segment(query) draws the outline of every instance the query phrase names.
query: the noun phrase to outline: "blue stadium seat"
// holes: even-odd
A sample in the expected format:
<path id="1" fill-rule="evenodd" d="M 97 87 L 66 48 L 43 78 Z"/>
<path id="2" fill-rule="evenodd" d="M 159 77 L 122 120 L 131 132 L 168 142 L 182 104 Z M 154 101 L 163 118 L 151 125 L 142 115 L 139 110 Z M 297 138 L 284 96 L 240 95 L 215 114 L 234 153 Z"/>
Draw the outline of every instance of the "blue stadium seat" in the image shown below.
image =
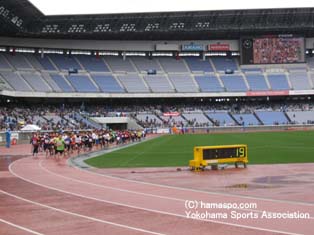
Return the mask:
<path id="1" fill-rule="evenodd" d="M 264 91 L 269 90 L 269 89 L 266 82 L 265 78 L 263 74 L 246 74 L 246 78 L 250 88 L 250 90 L 255 91 Z"/>
<path id="2" fill-rule="evenodd" d="M 268 74 L 268 80 L 271 86 L 272 90 L 289 90 L 290 88 L 285 74 Z"/>
<path id="3" fill-rule="evenodd" d="M 209 60 L 203 60 L 199 58 L 193 57 L 187 57 L 189 58 L 185 58 L 185 60 L 189 67 L 190 71 L 195 72 L 214 72 L 214 71 L 211 64 L 210 64 Z"/>
<path id="4" fill-rule="evenodd" d="M 105 63 L 102 58 L 97 58 L 94 56 L 82 55 L 79 55 L 75 56 L 77 59 L 85 69 L 86 70 L 92 72 L 111 72 Z"/>
<path id="5" fill-rule="evenodd" d="M 124 89 L 123 89 L 112 75 L 91 75 L 92 78 L 99 87 L 102 90 L 100 91 L 111 93 L 121 93 L 125 92 Z"/>
<path id="6" fill-rule="evenodd" d="M 81 92 L 99 92 L 98 88 L 93 84 L 87 75 L 73 75 L 75 74 L 67 76 L 68 79 L 76 90 L 76 91 Z"/>
<path id="7" fill-rule="evenodd" d="M 75 91 L 72 86 L 70 86 L 63 76 L 62 76 L 58 74 L 50 74 L 50 76 L 54 81 L 62 90 L 62 91 L 67 92 L 73 92 Z"/>
<path id="8" fill-rule="evenodd" d="M 214 75 L 205 75 L 200 76 L 195 76 L 195 79 L 198 84 L 200 88 L 201 92 L 220 92 L 224 91 L 224 89 L 220 84 L 216 76 Z"/>
<path id="9" fill-rule="evenodd" d="M 247 91 L 247 87 L 244 81 L 242 76 L 240 75 L 221 75 L 220 77 L 223 82 L 225 87 L 227 91 L 236 92 Z"/>

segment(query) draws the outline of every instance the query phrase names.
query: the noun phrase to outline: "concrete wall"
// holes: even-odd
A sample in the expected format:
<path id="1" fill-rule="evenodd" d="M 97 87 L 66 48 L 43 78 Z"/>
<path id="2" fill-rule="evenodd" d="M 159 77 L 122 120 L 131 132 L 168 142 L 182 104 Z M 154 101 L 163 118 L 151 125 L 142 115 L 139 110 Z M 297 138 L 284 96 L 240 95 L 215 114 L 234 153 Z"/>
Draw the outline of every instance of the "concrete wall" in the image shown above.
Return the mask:
<path id="1" fill-rule="evenodd" d="M 239 40 L 214 40 L 192 41 L 115 41 L 93 40 L 70 40 L 48 39 L 42 39 L 20 38 L 0 37 L 0 46 L 7 46 L 24 47 L 39 48 L 62 49 L 92 50 L 122 51 L 155 51 L 157 45 L 166 45 L 170 45 L 174 48 L 181 48 L 181 44 L 188 44 L 192 43 L 199 44 L 204 44 L 206 48 L 207 44 L 216 44 L 220 43 L 222 44 L 226 43 L 230 45 L 230 49 L 234 51 L 239 51 Z"/>

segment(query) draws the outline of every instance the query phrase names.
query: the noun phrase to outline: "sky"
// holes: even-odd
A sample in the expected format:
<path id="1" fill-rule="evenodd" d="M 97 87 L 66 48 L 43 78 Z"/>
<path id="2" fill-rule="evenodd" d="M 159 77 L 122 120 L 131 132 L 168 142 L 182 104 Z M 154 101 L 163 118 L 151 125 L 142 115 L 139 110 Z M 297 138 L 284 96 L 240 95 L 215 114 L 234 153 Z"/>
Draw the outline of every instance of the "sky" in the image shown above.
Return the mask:
<path id="1" fill-rule="evenodd" d="M 43 13 L 46 15 L 61 15 L 84 14 L 102 14 L 125 13 L 157 12 L 188 11 L 215 10 L 249 9 L 283 8 L 314 7 L 314 0 L 233 0 L 229 1 L 225 0 L 163 0 L 106 0 L 28 0 L 31 2 Z"/>

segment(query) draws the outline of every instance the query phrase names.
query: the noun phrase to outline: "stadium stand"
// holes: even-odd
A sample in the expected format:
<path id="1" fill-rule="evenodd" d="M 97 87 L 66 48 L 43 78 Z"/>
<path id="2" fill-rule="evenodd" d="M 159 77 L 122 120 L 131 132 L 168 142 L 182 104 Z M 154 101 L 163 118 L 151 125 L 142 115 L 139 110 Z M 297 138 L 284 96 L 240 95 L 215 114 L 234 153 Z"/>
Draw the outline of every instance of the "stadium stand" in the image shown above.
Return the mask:
<path id="1" fill-rule="evenodd" d="M 241 67 L 241 71 L 245 73 L 253 72 L 257 73 L 261 73 L 262 71 L 262 69 L 257 67 L 251 66 L 249 68 L 247 67 L 243 68 L 245 67 Z"/>
<path id="2" fill-rule="evenodd" d="M 41 64 L 36 58 L 34 55 L 30 54 L 24 54 L 24 56 L 26 59 L 32 66 L 35 70 L 40 71 L 44 70 L 44 68 Z"/>
<path id="3" fill-rule="evenodd" d="M 42 66 L 45 69 L 43 70 L 52 71 L 56 71 L 57 69 L 47 55 L 43 57 L 42 57 L 38 55 L 37 54 L 36 58 Z"/>
<path id="4" fill-rule="evenodd" d="M 216 71 L 221 71 L 225 72 L 226 70 L 230 70 L 235 71 L 239 70 L 237 64 L 236 60 L 232 58 L 220 57 L 212 57 L 211 59 L 215 67 Z"/>
<path id="5" fill-rule="evenodd" d="M 0 55 L 0 69 L 12 69 L 12 68 L 9 63 L 5 57 L 3 53 L 1 54 Z"/>
<path id="6" fill-rule="evenodd" d="M 183 59 L 177 59 L 170 57 L 162 57 L 158 59 L 163 69 L 166 73 L 189 73 L 189 71 L 186 65 L 185 64 Z"/>
<path id="7" fill-rule="evenodd" d="M 244 113 L 246 114 L 233 114 L 232 116 L 236 119 L 239 124 L 243 126 L 260 125 L 259 121 L 257 119 L 253 114 L 249 113 L 250 114 Z"/>
<path id="8" fill-rule="evenodd" d="M 51 92 L 52 89 L 49 86 L 44 80 L 41 76 L 40 74 L 34 73 L 28 73 L 24 72 L 20 74 L 31 87 L 32 87 L 34 91 L 43 92 Z"/>
<path id="9" fill-rule="evenodd" d="M 100 89 L 100 90 L 104 92 L 115 93 L 121 93 L 125 92 L 124 90 L 113 76 L 111 75 L 92 74 L 91 76 Z"/>
<path id="10" fill-rule="evenodd" d="M 26 59 L 23 54 L 19 53 L 17 53 L 13 55 L 11 54 L 4 54 L 4 55 L 9 62 L 14 68 L 18 70 L 21 69 L 25 70 L 32 69 L 34 68 L 30 65 Z"/>
<path id="11" fill-rule="evenodd" d="M 135 73 L 136 71 L 134 67 L 130 61 L 129 59 L 123 60 L 124 59 L 120 57 L 116 57 L 112 56 L 111 57 L 107 56 L 106 58 L 105 56 L 105 60 L 111 69 L 112 72 L 117 73 Z"/>
<path id="12" fill-rule="evenodd" d="M 199 58 L 192 57 L 188 57 L 184 59 L 186 62 L 189 68 L 192 73 L 201 73 L 199 72 L 205 73 L 214 72 L 214 70 L 208 59 L 204 60 L 202 60 Z"/>
<path id="13" fill-rule="evenodd" d="M 183 127 L 187 124 L 187 120 L 186 120 L 181 116 L 161 116 L 161 117 L 163 120 L 165 124 L 166 122 L 167 126 L 173 126 L 175 125 Z"/>
<path id="14" fill-rule="evenodd" d="M 236 59 L 216 58 L 208 59 L 204 61 L 198 58 L 190 57 L 177 60 L 174 58 L 164 58 L 132 57 L 125 60 L 121 57 L 109 56 L 96 58 L 95 56 L 81 55 L 77 55 L 70 57 L 68 55 L 50 54 L 46 55 L 42 58 L 38 55 L 17 53 L 13 55 L 6 53 L 0 53 L 0 73 L 5 71 L 6 75 L 2 75 L 4 83 L 6 83 L 9 90 L 43 92 L 77 92 L 81 91 L 86 93 L 99 92 L 99 91 L 111 93 L 138 92 L 156 93 L 215 92 L 244 92 L 248 90 L 254 91 L 281 90 L 312 90 L 314 82 L 314 73 L 305 70 L 305 65 L 296 66 L 283 69 L 270 69 L 264 73 L 258 72 L 253 68 L 254 72 L 244 69 L 238 71 L 234 74 L 216 73 L 210 62 L 212 60 L 218 68 L 230 68 L 237 65 Z M 79 69 L 77 75 L 79 80 L 83 80 L 83 85 L 79 85 L 77 81 L 73 80 L 75 74 L 71 73 L 70 69 Z M 9 80 L 20 78 L 22 85 L 12 85 Z M 39 84 L 35 84 L 35 80 L 28 75 L 30 73 L 34 74 Z M 156 74 L 148 74 L 149 70 L 156 71 Z M 69 78 L 65 77 L 66 73 L 71 74 Z M 312 61 L 310 56 L 308 62 Z M 13 72 L 14 75 L 8 75 Z M 49 74 L 54 75 L 52 78 Z M 121 79 L 120 83 L 117 78 Z M 12 78 L 7 79 L 8 76 Z M 138 84 L 131 84 L 135 82 Z"/>
<path id="15" fill-rule="evenodd" d="M 20 75 L 19 77 L 19 74 L 12 72 L 1 72 L 1 74 L 2 76 L 11 87 L 18 91 L 33 91 L 32 89 Z"/>
<path id="16" fill-rule="evenodd" d="M 71 85 L 66 80 L 62 75 L 56 74 L 49 74 L 49 75 L 53 80 L 60 88 L 62 91 L 67 92 L 73 92 L 75 91 Z"/>
<path id="17" fill-rule="evenodd" d="M 271 105 L 267 104 L 261 105 L 242 105 L 238 108 L 234 109 L 227 105 L 183 106 L 166 106 L 162 107 L 150 106 L 117 106 L 95 105 L 89 104 L 84 108 L 73 104 L 65 107 L 62 105 L 28 106 L 20 106 L 10 105 L 9 107 L 5 106 L 0 110 L 0 124 L 2 131 L 8 125 L 15 130 L 21 127 L 18 123 L 36 124 L 43 128 L 43 130 L 51 130 L 61 128 L 72 130 L 73 128 L 88 127 L 98 128 L 100 127 L 89 119 L 92 117 L 134 117 L 138 124 L 144 127 L 157 128 L 168 128 L 174 125 L 181 127 L 194 127 L 198 128 L 234 126 L 247 126 L 299 124 L 309 125 L 314 123 L 314 106 L 309 103 L 305 106 L 303 102 L 299 105 L 293 104 L 285 104 Z M 171 117 L 165 116 L 163 112 L 160 108 L 179 113 Z M 284 106 L 287 111 L 281 111 Z M 208 110 L 204 112 L 201 110 Z"/>
<path id="18" fill-rule="evenodd" d="M 250 88 L 250 90 L 255 91 L 264 91 L 269 90 L 269 89 L 266 82 L 264 75 L 259 73 L 250 73 L 245 75 Z"/>
<path id="19" fill-rule="evenodd" d="M 62 90 L 57 84 L 51 77 L 49 74 L 49 73 L 44 72 L 40 73 L 42 74 L 42 78 L 47 82 L 54 92 L 62 92 Z"/>
<path id="20" fill-rule="evenodd" d="M 87 75 L 79 75 L 74 74 L 67 76 L 68 79 L 71 83 L 75 89 L 76 91 L 81 92 L 99 92 L 98 88 L 95 86 Z"/>
<path id="21" fill-rule="evenodd" d="M 293 89 L 296 90 L 307 90 L 311 89 L 311 87 L 309 83 L 308 76 L 307 72 L 305 71 L 291 71 L 289 74 L 289 78 Z"/>
<path id="22" fill-rule="evenodd" d="M 198 92 L 198 88 L 192 79 L 193 79 L 191 75 L 189 74 L 169 74 L 169 78 L 174 86 L 177 92 Z"/>
<path id="23" fill-rule="evenodd" d="M 255 113 L 261 122 L 265 125 L 273 125 L 288 124 L 289 122 L 287 118 L 284 113 L 285 112 L 279 111 L 256 111 Z"/>
<path id="24" fill-rule="evenodd" d="M 203 112 L 197 111 L 193 112 L 186 112 L 182 113 L 182 116 L 186 119 L 190 126 L 200 127 L 207 126 L 211 126 L 213 125 L 211 121 L 205 116 Z"/>
<path id="25" fill-rule="evenodd" d="M 242 76 L 243 75 L 221 75 L 220 77 L 227 91 L 236 91 L 234 92 L 241 91 L 247 91 L 248 89 L 246 85 Z"/>
<path id="26" fill-rule="evenodd" d="M 155 93 L 162 92 L 174 92 L 174 90 L 170 83 L 165 75 L 146 75 L 145 74 L 144 79 L 150 88 L 151 88 L 152 92 L 157 92 Z"/>
<path id="27" fill-rule="evenodd" d="M 132 57 L 132 59 L 131 59 L 137 68 L 137 70 L 141 73 L 147 73 L 147 71 L 152 70 L 156 70 L 156 73 L 164 73 L 164 72 L 158 63 L 156 59 L 150 59 L 146 57 Z"/>
<path id="28" fill-rule="evenodd" d="M 289 90 L 290 88 L 288 83 L 287 78 L 285 74 L 267 74 L 268 80 L 272 90 Z"/>
<path id="29" fill-rule="evenodd" d="M 141 124 L 147 127 L 158 127 L 162 126 L 163 122 L 160 118 L 155 115 L 156 114 L 145 112 L 141 112 L 137 114 L 136 113 L 136 117 L 140 122 Z"/>
<path id="30" fill-rule="evenodd" d="M 121 82 L 127 91 L 130 92 L 146 93 L 150 91 L 149 90 L 147 86 L 144 83 L 143 79 L 137 74 L 129 74 L 127 75 L 119 75 L 118 78 Z"/>
<path id="31" fill-rule="evenodd" d="M 314 111 L 289 111 L 287 112 L 286 112 L 288 116 L 292 122 L 292 123 L 297 124 L 313 124 L 314 122 Z"/>
<path id="32" fill-rule="evenodd" d="M 313 70 L 314 68 L 314 57 L 307 57 L 306 61 L 309 68 Z"/>
<path id="33" fill-rule="evenodd" d="M 11 91 L 13 90 L 12 88 L 8 83 L 2 76 L 0 72 L 0 91 L 3 90 Z"/>
<path id="34" fill-rule="evenodd" d="M 109 68 L 107 66 L 103 60 L 102 58 L 97 58 L 93 56 L 85 55 L 76 55 L 75 58 L 86 71 L 93 72 L 110 72 Z"/>
<path id="35" fill-rule="evenodd" d="M 60 69 L 58 70 L 64 70 L 69 71 L 67 70 L 73 69 L 82 70 L 81 66 L 79 65 L 73 56 L 69 55 L 68 56 L 56 54 L 50 54 L 49 57 L 54 64 Z"/>
<path id="36" fill-rule="evenodd" d="M 198 84 L 199 87 L 201 92 L 220 92 L 224 91 L 224 89 L 219 82 L 216 76 L 217 75 L 195 75 L 195 79 Z"/>
<path id="37" fill-rule="evenodd" d="M 231 117 L 228 112 L 224 111 L 219 111 L 215 112 L 208 112 L 206 113 L 215 126 L 232 126 L 236 125 L 236 123 Z"/>

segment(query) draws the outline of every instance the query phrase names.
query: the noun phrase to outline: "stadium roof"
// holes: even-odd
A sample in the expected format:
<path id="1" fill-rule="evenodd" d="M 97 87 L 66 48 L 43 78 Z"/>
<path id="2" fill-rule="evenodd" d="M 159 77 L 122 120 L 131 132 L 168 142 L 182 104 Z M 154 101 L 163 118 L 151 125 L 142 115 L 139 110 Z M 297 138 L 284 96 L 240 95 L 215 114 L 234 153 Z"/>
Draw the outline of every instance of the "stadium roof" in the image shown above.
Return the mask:
<path id="1" fill-rule="evenodd" d="M 96 0 L 81 1 L 73 0 L 30 0 L 30 2 L 46 15 L 73 15 L 84 14 L 82 15 L 91 14 L 117 14 L 136 13 L 169 12 L 205 11 L 220 10 L 230 10 L 253 9 L 269 9 L 292 8 L 305 8 L 314 6 L 312 0 L 275 0 L 252 1 L 242 0 L 233 1 L 227 0 L 212 1 L 196 0 L 191 1 L 189 0 L 159 0 L 155 2 L 144 0 L 117 0 L 111 1 L 108 5 L 108 1 Z M 55 7 L 57 6 L 63 6 L 61 7 Z"/>
<path id="2" fill-rule="evenodd" d="M 5 36 L 45 38 L 82 39 L 127 40 L 203 40 L 219 38 L 225 39 L 230 38 L 236 39 L 244 35 L 267 34 L 298 34 L 306 36 L 314 36 L 314 8 L 295 8 L 273 9 L 247 10 L 224 10 L 196 11 L 141 13 L 115 14 L 83 14 L 55 15 L 49 16 L 45 15 L 39 10 L 40 6 L 35 7 L 29 0 L 2 0 L 0 3 L 0 36 Z M 68 0 L 58 4 L 58 1 L 52 1 L 55 9 L 57 5 L 59 9 L 71 10 L 64 5 Z M 83 2 L 93 5 L 91 1 L 75 1 L 72 6 Z M 188 2 L 192 1 L 181 0 L 179 3 Z M 283 1 L 273 1 L 274 5 Z M 48 0 L 38 0 L 38 2 L 47 2 Z M 197 2 L 193 0 L 193 5 Z M 286 0 L 287 3 L 293 2 Z M 301 1 L 292 1 L 298 3 Z M 290 5 L 284 5 L 286 8 Z M 134 0 L 128 2 L 136 2 Z"/>

